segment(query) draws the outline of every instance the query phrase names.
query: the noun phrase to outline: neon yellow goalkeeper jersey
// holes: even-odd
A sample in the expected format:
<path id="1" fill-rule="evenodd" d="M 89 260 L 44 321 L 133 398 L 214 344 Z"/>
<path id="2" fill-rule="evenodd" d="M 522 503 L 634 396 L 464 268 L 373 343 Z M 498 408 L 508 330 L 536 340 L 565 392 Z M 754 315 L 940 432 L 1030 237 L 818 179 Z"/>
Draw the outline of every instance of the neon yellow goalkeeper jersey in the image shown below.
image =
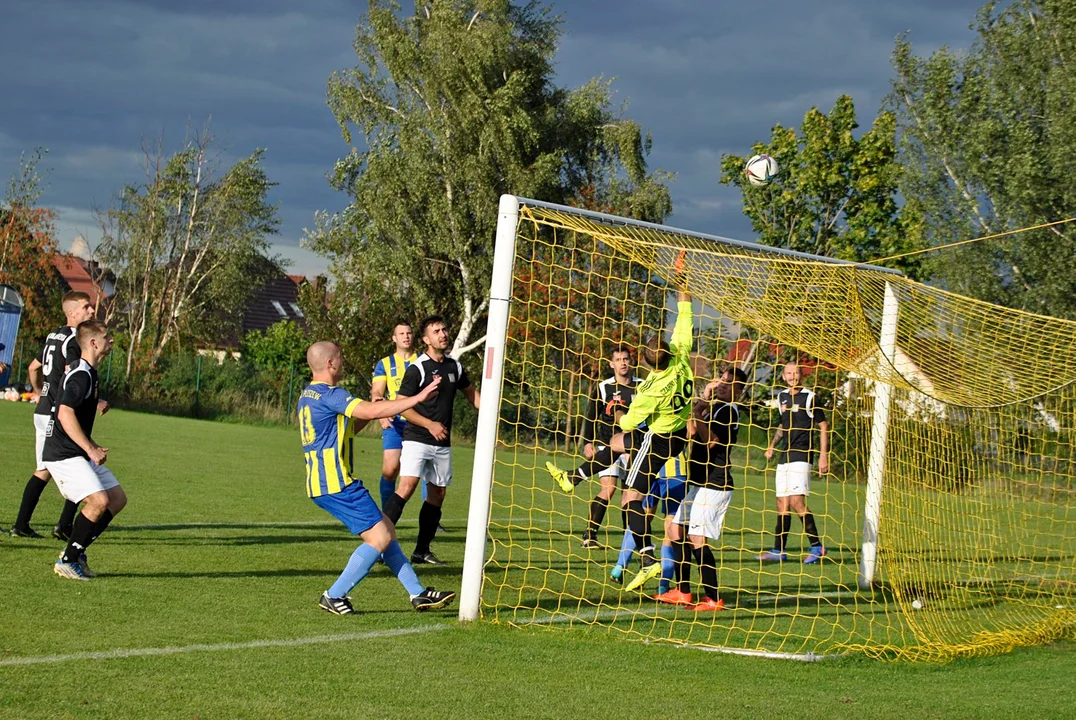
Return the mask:
<path id="1" fill-rule="evenodd" d="M 692 302 L 678 302 L 678 314 L 669 344 L 672 357 L 668 367 L 664 370 L 651 372 L 644 382 L 636 388 L 635 394 L 627 412 L 620 419 L 620 428 L 627 433 L 646 421 L 649 430 L 659 434 L 670 434 L 685 427 L 690 417 L 693 388 L 693 373 L 690 362 L 693 330 L 693 315 Z"/>

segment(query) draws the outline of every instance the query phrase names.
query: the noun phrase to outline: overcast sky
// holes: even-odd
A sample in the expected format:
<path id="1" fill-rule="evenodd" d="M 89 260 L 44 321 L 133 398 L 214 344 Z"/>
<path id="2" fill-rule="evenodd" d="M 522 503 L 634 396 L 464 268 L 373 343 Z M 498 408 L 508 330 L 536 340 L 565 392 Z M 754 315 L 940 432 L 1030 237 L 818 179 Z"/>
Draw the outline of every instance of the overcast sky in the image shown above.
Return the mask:
<path id="1" fill-rule="evenodd" d="M 179 148 L 188 121 L 200 126 L 211 116 L 213 130 L 235 158 L 266 147 L 265 163 L 280 206 L 281 232 L 274 240 L 275 251 L 292 260 L 291 272 L 324 272 L 326 261 L 299 246 L 316 209 L 341 210 L 348 198 L 330 189 L 324 175 L 347 150 L 325 101 L 326 80 L 332 71 L 354 66 L 353 29 L 367 3 L 356 0 L 5 0 L 0 68 L 0 177 L 11 177 L 21 152 L 47 146 L 48 188 L 43 202 L 59 210 L 59 239 L 65 250 L 78 232 L 94 244 L 99 237 L 92 207 L 106 205 L 121 185 L 141 180 L 141 140 L 163 135 L 170 150 Z M 870 124 L 889 88 L 891 52 L 895 36 L 908 30 L 918 52 L 927 53 L 942 45 L 967 47 L 978 0 L 563 0 L 552 4 L 565 20 L 557 61 L 557 83 L 573 87 L 599 75 L 614 78 L 618 102 L 629 101 L 629 113 L 654 135 L 651 167 L 675 172 L 673 226 L 752 240 L 750 225 L 740 212 L 738 194 L 717 184 L 721 153 L 745 153 L 753 142 L 767 139 L 774 122 L 797 125 L 812 105 L 828 110 L 841 92 L 853 96 L 862 127 Z"/>

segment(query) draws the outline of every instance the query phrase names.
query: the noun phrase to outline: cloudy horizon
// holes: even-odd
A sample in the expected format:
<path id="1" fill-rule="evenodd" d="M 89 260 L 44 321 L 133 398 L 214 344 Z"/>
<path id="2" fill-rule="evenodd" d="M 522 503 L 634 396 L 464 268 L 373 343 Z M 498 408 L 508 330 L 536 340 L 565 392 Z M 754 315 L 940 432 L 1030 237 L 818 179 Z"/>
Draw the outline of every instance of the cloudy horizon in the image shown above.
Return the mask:
<path id="1" fill-rule="evenodd" d="M 93 208 L 105 208 L 122 185 L 143 179 L 141 143 L 163 137 L 168 151 L 179 149 L 188 123 L 199 128 L 208 121 L 233 160 L 265 147 L 264 168 L 277 186 L 270 197 L 280 204 L 280 234 L 271 238 L 273 250 L 291 261 L 290 272 L 310 275 L 325 271 L 328 261 L 298 245 L 316 210 L 341 211 L 349 198 L 330 189 L 325 173 L 348 151 L 324 97 L 329 74 L 356 64 L 351 45 L 364 2 L 330 0 L 241 2 L 237 0 L 137 1 L 44 0 L 6 8 L 7 37 L 0 53 L 0 91 L 7 100 L 0 116 L 0 171 L 7 179 L 16 170 L 20 154 L 41 146 L 50 149 L 41 167 L 49 171 L 43 203 L 58 211 L 58 241 L 65 251 L 78 233 L 94 245 L 100 237 Z M 853 97 L 862 129 L 870 125 L 889 90 L 891 53 L 896 36 L 907 31 L 919 55 L 943 46 L 966 47 L 974 37 L 968 27 L 981 3 L 964 0 L 910 0 L 897 4 L 834 0 L 823 5 L 782 0 L 765 3 L 623 0 L 612 13 L 609 1 L 550 2 L 565 22 L 556 61 L 556 83 L 573 88 L 596 76 L 614 78 L 615 102 L 654 136 L 649 167 L 674 172 L 672 226 L 752 240 L 750 224 L 740 211 L 738 191 L 717 184 L 722 153 L 744 154 L 754 142 L 767 140 L 774 123 L 797 126 L 812 105 L 827 112 L 841 93 Z"/>

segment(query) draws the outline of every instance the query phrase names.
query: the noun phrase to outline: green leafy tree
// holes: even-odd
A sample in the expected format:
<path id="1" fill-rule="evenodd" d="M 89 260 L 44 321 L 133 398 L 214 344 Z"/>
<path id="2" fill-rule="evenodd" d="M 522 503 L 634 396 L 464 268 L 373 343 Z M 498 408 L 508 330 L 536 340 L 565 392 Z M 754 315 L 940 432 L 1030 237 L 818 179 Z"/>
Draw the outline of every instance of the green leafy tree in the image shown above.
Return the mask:
<path id="1" fill-rule="evenodd" d="M 284 320 L 274 324 L 264 331 L 251 331 L 247 333 L 241 346 L 242 355 L 260 370 L 273 372 L 282 371 L 286 372 L 304 361 L 306 350 L 310 342 L 303 328 L 296 322 L 289 320 Z"/>
<path id="2" fill-rule="evenodd" d="M 305 295 L 311 317 L 325 300 L 330 315 L 318 328 L 334 337 L 363 336 L 384 346 L 401 309 L 415 318 L 434 311 L 445 315 L 457 333 L 451 353 L 458 357 L 483 344 L 499 194 L 509 193 L 562 203 L 597 204 L 637 217 L 660 221 L 672 211 L 665 174 L 648 172 L 646 162 L 651 140 L 636 123 L 613 109 L 611 83 L 598 79 L 570 91 L 553 84 L 553 61 L 560 23 L 535 1 L 516 6 L 505 0 L 431 0 L 407 17 L 389 0 L 372 0 L 356 32 L 357 67 L 332 75 L 328 86 L 329 103 L 349 144 L 360 137 L 330 175 L 333 186 L 351 196 L 351 204 L 340 215 L 320 215 L 306 242 L 331 261 L 331 299 L 313 289 Z M 359 342 L 347 343 L 353 357 L 375 356 Z"/>
<path id="3" fill-rule="evenodd" d="M 46 150 L 39 148 L 29 155 L 20 156 L 19 168 L 12 174 L 5 197 L 0 205 L 0 284 L 10 285 L 18 291 L 24 303 L 20 334 L 24 341 L 37 342 L 63 321 L 63 315 L 59 305 L 61 290 L 51 258 L 57 252 L 54 223 L 55 212 L 40 205 L 43 178 L 38 168 Z"/>
<path id="4" fill-rule="evenodd" d="M 303 328 L 296 322 L 289 320 L 283 320 L 274 324 L 264 331 L 252 331 L 247 333 L 241 345 L 242 358 L 254 365 L 275 391 L 280 392 L 286 389 L 289 382 L 294 383 L 297 377 L 306 378 L 305 353 L 310 341 Z"/>
<path id="5" fill-rule="evenodd" d="M 986 3 L 975 19 L 976 38 L 969 51 L 958 53 L 943 47 L 927 57 L 917 57 L 907 36 L 898 39 L 892 60 L 896 71 L 891 100 L 902 130 L 902 157 L 906 168 L 901 187 L 904 196 L 923 210 L 927 239 L 933 246 L 1068 218 L 1076 214 L 1076 179 L 1069 168 L 1076 144 L 1076 0 L 1019 0 L 1006 4 Z M 947 288 L 989 301 L 1061 317 L 1076 318 L 1076 226 L 1063 225 L 993 241 L 976 243 L 943 251 L 931 262 L 930 270 Z"/>
<path id="6" fill-rule="evenodd" d="M 98 256 L 118 275 L 117 290 L 127 308 L 120 328 L 126 336 L 126 375 L 129 380 L 134 366 L 141 362 L 153 368 L 170 344 L 194 343 L 217 344 L 237 334 L 242 310 L 258 286 L 274 272 L 278 262 L 267 258 L 267 236 L 277 231 L 276 207 L 266 197 L 273 186 L 261 165 L 263 151 L 259 150 L 225 168 L 213 138 L 206 131 L 194 134 L 177 153 L 166 157 L 159 141 L 156 147 L 144 147 L 147 181 L 123 188 L 112 208 L 99 214 L 103 233 Z"/>
<path id="7" fill-rule="evenodd" d="M 738 186 L 743 194 L 743 209 L 763 244 L 819 255 L 861 262 L 920 248 L 922 241 L 921 220 L 915 203 L 898 204 L 898 185 L 902 172 L 897 158 L 896 119 L 892 113 L 881 112 L 869 130 L 857 139 L 854 131 L 858 128 L 853 100 L 841 95 L 828 115 L 814 108 L 808 111 L 799 130 L 774 125 L 769 143 L 755 143 L 750 154 L 767 153 L 780 164 L 778 177 L 763 187 L 751 186 L 743 170 L 748 157 L 725 155 L 722 160 L 722 184 Z M 892 265 L 914 275 L 919 267 L 917 258 L 896 262 Z"/>

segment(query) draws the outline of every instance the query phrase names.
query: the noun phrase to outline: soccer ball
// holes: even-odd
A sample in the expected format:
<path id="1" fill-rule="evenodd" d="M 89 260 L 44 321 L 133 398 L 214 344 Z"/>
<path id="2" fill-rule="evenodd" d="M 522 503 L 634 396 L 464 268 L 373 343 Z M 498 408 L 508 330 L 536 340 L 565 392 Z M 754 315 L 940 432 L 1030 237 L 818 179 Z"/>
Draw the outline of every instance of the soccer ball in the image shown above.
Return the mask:
<path id="1" fill-rule="evenodd" d="M 752 156 L 747 162 L 745 166 L 745 175 L 752 186 L 763 186 L 769 183 L 778 172 L 779 168 L 778 164 L 771 156 L 764 154 Z"/>

